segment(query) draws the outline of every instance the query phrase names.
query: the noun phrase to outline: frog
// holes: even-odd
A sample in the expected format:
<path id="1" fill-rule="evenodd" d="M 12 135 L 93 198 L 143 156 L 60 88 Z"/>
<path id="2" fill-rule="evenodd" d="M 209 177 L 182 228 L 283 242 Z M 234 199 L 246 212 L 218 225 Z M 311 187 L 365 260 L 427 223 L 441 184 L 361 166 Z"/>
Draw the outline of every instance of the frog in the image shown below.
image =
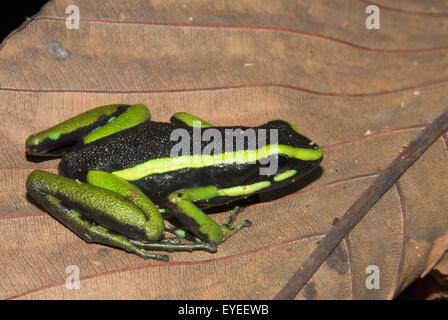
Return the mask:
<path id="1" fill-rule="evenodd" d="M 315 142 L 301 134 L 292 124 L 284 120 L 272 120 L 258 126 L 214 126 L 202 119 L 186 112 L 176 112 L 168 122 L 152 121 L 149 109 L 143 104 L 110 104 L 91 109 L 42 131 L 31 135 L 26 139 L 25 146 L 27 156 L 60 158 L 57 174 L 39 169 L 31 171 L 26 180 L 26 189 L 29 195 L 51 215 L 85 241 L 122 249 L 146 259 L 169 261 L 168 252 L 202 250 L 215 253 L 218 245 L 252 223 L 248 219 L 235 224 L 238 215 L 243 211 L 242 206 L 235 206 L 225 222 L 220 225 L 206 213 L 207 209 L 232 204 L 244 198 L 290 185 L 319 166 L 323 158 L 323 151 Z M 243 133 L 251 131 L 256 140 L 251 144 L 247 135 L 236 146 L 215 136 L 234 139 L 231 133 L 239 132 Z M 182 136 L 194 136 L 198 131 L 204 134 L 182 150 L 178 148 Z M 224 148 L 209 148 L 212 140 L 214 146 Z M 273 162 L 275 170 L 268 170 Z M 211 129 L 213 134 L 204 137 Z"/>

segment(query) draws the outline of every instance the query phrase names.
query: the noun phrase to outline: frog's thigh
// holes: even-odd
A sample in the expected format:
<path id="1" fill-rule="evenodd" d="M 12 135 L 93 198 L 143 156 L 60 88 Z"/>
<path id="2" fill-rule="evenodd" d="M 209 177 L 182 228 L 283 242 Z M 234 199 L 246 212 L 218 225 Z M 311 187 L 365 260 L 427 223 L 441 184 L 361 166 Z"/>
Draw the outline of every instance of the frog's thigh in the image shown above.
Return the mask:
<path id="1" fill-rule="evenodd" d="M 155 205 L 138 187 L 119 177 L 107 172 L 99 171 L 89 171 L 87 175 L 87 181 L 92 185 L 115 192 L 121 195 L 134 203 L 138 207 L 140 208 L 145 215 L 147 220 L 146 224 L 146 228 L 151 229 L 151 233 L 152 237 L 147 240 L 157 240 L 162 237 L 164 228 L 164 220 L 158 209 Z"/>
<path id="2" fill-rule="evenodd" d="M 173 114 L 170 120 L 171 123 L 178 124 L 182 124 L 186 125 L 190 127 L 196 127 L 207 128 L 212 126 L 211 124 L 191 114 L 184 112 L 180 112 Z"/>

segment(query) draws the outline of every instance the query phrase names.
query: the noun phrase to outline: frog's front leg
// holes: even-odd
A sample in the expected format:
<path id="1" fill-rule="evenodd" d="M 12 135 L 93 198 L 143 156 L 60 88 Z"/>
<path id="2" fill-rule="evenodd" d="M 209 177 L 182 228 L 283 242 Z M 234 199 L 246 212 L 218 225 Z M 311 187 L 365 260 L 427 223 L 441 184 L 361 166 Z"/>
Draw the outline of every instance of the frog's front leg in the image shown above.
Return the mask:
<path id="1" fill-rule="evenodd" d="M 193 203 L 197 201 L 210 199 L 214 197 L 222 195 L 217 187 L 211 186 L 206 187 L 199 187 L 181 190 L 171 193 L 168 197 L 169 205 L 179 221 L 191 232 L 203 241 L 210 242 L 218 244 L 234 234 L 244 227 L 251 226 L 250 220 L 244 220 L 233 227 L 231 226 L 235 220 L 238 214 L 242 211 L 240 207 L 236 207 L 225 223 L 220 226 L 212 219 L 205 214 L 201 209 Z"/>
<path id="2" fill-rule="evenodd" d="M 114 133 L 137 125 L 150 119 L 150 111 L 142 104 L 132 105 L 122 105 L 116 104 L 112 105 L 102 106 L 83 113 L 76 116 L 41 132 L 32 135 L 27 139 L 25 144 L 27 153 L 33 155 L 38 155 L 59 156 L 71 151 L 80 145 L 84 145 Z"/>

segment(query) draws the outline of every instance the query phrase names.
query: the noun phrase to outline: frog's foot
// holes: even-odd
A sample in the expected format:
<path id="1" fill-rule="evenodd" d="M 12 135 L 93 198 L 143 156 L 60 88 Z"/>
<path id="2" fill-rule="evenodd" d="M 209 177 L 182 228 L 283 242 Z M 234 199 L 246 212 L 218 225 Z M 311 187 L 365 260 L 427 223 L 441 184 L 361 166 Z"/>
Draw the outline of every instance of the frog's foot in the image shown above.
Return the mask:
<path id="1" fill-rule="evenodd" d="M 239 213 L 241 213 L 244 209 L 245 208 L 241 207 L 238 206 L 234 208 L 232 212 L 229 216 L 226 221 L 222 226 L 221 224 L 221 228 L 223 232 L 223 241 L 242 229 L 242 228 L 251 226 L 252 224 L 249 220 L 245 220 L 239 223 L 233 227 L 232 226 L 236 219 Z"/>
<path id="2" fill-rule="evenodd" d="M 137 240 L 129 240 L 131 244 L 137 247 L 147 250 L 161 250 L 170 252 L 177 251 L 184 251 L 203 250 L 214 253 L 217 249 L 216 243 L 212 242 L 208 243 L 201 243 L 179 244 L 168 243 L 154 242 L 145 242 Z"/>
<path id="3" fill-rule="evenodd" d="M 146 259 L 153 259 L 165 262 L 169 260 L 168 255 L 150 253 L 135 245 L 125 236 L 110 232 L 106 227 L 96 225 L 83 218 L 81 214 L 77 211 L 65 206 L 59 199 L 47 194 L 41 197 L 46 199 L 37 199 L 40 203 L 44 202 L 46 207 L 52 207 L 51 213 L 58 219 L 62 221 L 70 227 L 76 234 L 87 242 L 92 243 L 92 242 L 99 243 L 123 249 L 130 253 L 134 253 Z"/>
<path id="4" fill-rule="evenodd" d="M 180 244 L 180 239 L 177 237 L 169 237 L 165 238 L 159 241 L 160 243 L 175 244 Z"/>

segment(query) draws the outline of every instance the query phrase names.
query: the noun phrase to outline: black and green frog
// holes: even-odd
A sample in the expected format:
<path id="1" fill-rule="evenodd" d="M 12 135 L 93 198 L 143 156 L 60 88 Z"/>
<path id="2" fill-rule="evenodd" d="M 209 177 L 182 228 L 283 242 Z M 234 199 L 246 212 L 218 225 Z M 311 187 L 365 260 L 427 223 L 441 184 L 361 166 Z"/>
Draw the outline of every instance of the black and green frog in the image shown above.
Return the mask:
<path id="1" fill-rule="evenodd" d="M 63 157 L 58 167 L 59 175 L 39 170 L 33 171 L 28 177 L 26 185 L 28 193 L 53 216 L 87 242 L 96 242 L 120 248 L 146 258 L 168 261 L 168 255 L 152 253 L 152 251 L 204 250 L 215 252 L 218 244 L 250 224 L 248 220 L 233 224 L 242 208 L 236 206 L 224 224 L 219 225 L 204 212 L 206 208 L 223 205 L 260 192 L 266 192 L 292 183 L 319 165 L 323 156 L 322 149 L 315 143 L 301 134 L 288 122 L 281 120 L 270 121 L 258 127 L 218 127 L 185 112 L 174 113 L 169 122 L 150 121 L 150 111 L 143 104 L 129 105 L 114 104 L 95 108 L 29 137 L 26 141 L 26 152 L 30 155 Z M 223 147 L 210 150 L 210 142 L 202 136 L 198 144 L 185 152 L 173 155 L 173 149 L 180 144 L 172 135 L 176 130 L 193 136 L 198 129 L 203 130 L 212 129 L 224 137 L 217 145 Z M 247 139 L 229 149 L 226 139 L 231 132 L 255 131 L 256 143 L 248 143 Z M 276 160 L 276 171 L 269 174 L 261 174 L 260 170 L 269 165 Z M 176 227 L 164 221 L 172 217 L 178 222 Z M 265 132 L 276 131 L 275 139 Z M 175 237 L 163 237 L 167 233 L 173 233 Z M 264 132 L 264 142 L 259 132 Z"/>

